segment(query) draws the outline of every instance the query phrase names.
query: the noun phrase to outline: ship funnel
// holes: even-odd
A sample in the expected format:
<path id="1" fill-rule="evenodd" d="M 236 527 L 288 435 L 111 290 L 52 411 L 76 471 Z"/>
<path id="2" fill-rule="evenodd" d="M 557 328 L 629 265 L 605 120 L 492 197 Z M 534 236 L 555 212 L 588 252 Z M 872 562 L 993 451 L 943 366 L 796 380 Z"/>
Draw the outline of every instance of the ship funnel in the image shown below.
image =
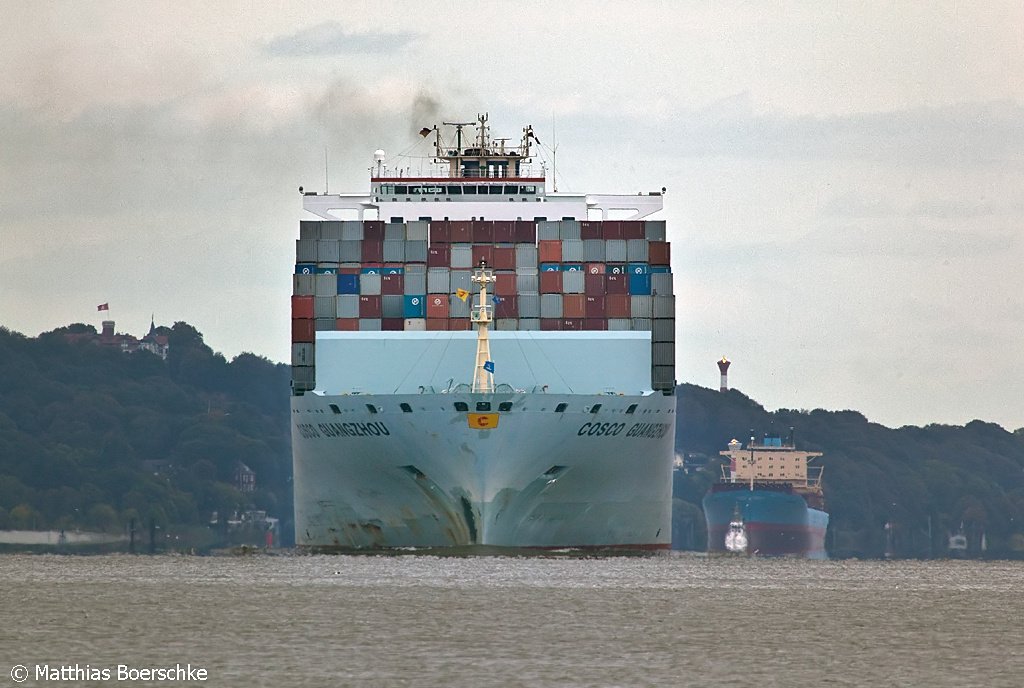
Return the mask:
<path id="1" fill-rule="evenodd" d="M 720 371 L 720 392 L 724 392 L 728 391 L 728 379 L 727 381 L 728 370 L 731 363 L 724 355 L 721 360 L 717 364 Z"/>

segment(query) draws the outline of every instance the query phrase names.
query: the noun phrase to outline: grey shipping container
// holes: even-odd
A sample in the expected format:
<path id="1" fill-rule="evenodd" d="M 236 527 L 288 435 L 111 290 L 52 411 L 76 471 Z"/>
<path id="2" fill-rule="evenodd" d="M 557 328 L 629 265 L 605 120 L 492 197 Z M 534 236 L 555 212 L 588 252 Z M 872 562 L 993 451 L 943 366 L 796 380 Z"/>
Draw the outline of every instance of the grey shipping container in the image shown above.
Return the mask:
<path id="1" fill-rule="evenodd" d="M 405 242 L 405 261 L 412 263 L 426 263 L 428 251 L 428 242 L 425 240 L 417 240 L 415 241 L 409 241 Z"/>
<path id="2" fill-rule="evenodd" d="M 538 268 L 538 250 L 536 245 L 519 244 L 515 246 L 516 264 L 516 268 Z"/>
<path id="3" fill-rule="evenodd" d="M 317 244 L 316 240 L 304 239 L 296 240 L 296 263 L 315 263 L 317 254 Z"/>
<path id="4" fill-rule="evenodd" d="M 383 256 L 384 262 L 405 262 L 405 240 L 392 240 L 394 241 L 385 240 L 383 243 Z"/>
<path id="5" fill-rule="evenodd" d="M 429 223 L 426 221 L 409 221 L 406 225 L 406 239 L 409 241 L 428 241 L 429 237 Z"/>
<path id="6" fill-rule="evenodd" d="M 440 294 L 446 294 L 451 291 L 450 284 L 450 271 L 446 268 L 428 268 L 427 275 L 427 293 Z"/>
<path id="7" fill-rule="evenodd" d="M 627 241 L 627 262 L 647 262 L 649 254 L 648 251 L 648 242 L 644 239 L 631 239 Z"/>
<path id="8" fill-rule="evenodd" d="M 674 366 L 675 358 L 675 343 L 652 343 L 652 361 L 655 366 Z"/>
<path id="9" fill-rule="evenodd" d="M 340 262 L 360 263 L 362 259 L 362 240 L 341 240 L 339 249 Z"/>
<path id="10" fill-rule="evenodd" d="M 322 221 L 319 238 L 322 240 L 330 240 L 337 241 L 343 238 L 342 233 L 343 225 L 342 221 Z"/>
<path id="11" fill-rule="evenodd" d="M 518 293 L 539 293 L 539 277 L 537 273 L 532 274 L 516 274 L 516 289 Z"/>
<path id="12" fill-rule="evenodd" d="M 422 275 L 426 275 L 427 271 L 427 266 L 422 263 L 410 263 L 405 265 L 405 275 L 416 274 Z"/>
<path id="13" fill-rule="evenodd" d="M 359 321 L 359 331 L 380 331 L 382 324 L 380 318 L 361 318 Z"/>
<path id="14" fill-rule="evenodd" d="M 518 329 L 518 319 L 512 318 L 501 318 L 496 320 L 496 329 L 502 331 L 513 331 Z"/>
<path id="15" fill-rule="evenodd" d="M 337 275 L 333 274 L 318 274 L 313 275 L 315 282 L 314 294 L 318 296 L 333 296 L 337 294 L 337 283 L 338 285 Z"/>
<path id="16" fill-rule="evenodd" d="M 583 241 L 583 261 L 590 263 L 600 263 L 605 261 L 605 241 L 598 239 L 588 239 Z"/>
<path id="17" fill-rule="evenodd" d="M 662 365 L 652 366 L 652 382 L 655 389 L 670 389 L 674 386 L 675 382 L 674 376 L 675 372 L 674 366 Z"/>
<path id="18" fill-rule="evenodd" d="M 384 241 L 406 241 L 405 223 L 388 223 L 385 225 L 384 236 Z"/>
<path id="19" fill-rule="evenodd" d="M 315 291 L 315 274 L 297 274 L 293 276 L 293 294 L 303 296 L 314 295 Z"/>
<path id="20" fill-rule="evenodd" d="M 404 295 L 384 295 L 382 298 L 382 318 L 403 318 L 404 314 Z"/>
<path id="21" fill-rule="evenodd" d="M 407 271 L 404 276 L 404 294 L 411 295 L 421 295 L 427 293 L 426 285 L 427 281 L 426 274 L 419 274 L 411 273 Z"/>
<path id="22" fill-rule="evenodd" d="M 673 277 L 672 273 L 651 273 L 651 288 L 652 294 L 660 296 L 671 296 L 673 293 Z M 663 317 L 670 317 L 668 316 L 660 316 Z"/>
<path id="23" fill-rule="evenodd" d="M 359 275 L 360 295 L 381 295 L 381 275 L 374 273 L 364 273 Z"/>
<path id="24" fill-rule="evenodd" d="M 634 331 L 651 331 L 652 327 L 652 320 L 649 318 L 631 318 L 632 327 L 630 328 Z"/>
<path id="25" fill-rule="evenodd" d="M 653 318 L 674 318 L 675 312 L 675 296 L 659 296 L 652 296 L 653 304 Z"/>
<path id="26" fill-rule="evenodd" d="M 294 366 L 292 369 L 292 386 L 294 391 L 299 392 L 312 390 L 315 386 L 315 366 Z"/>
<path id="27" fill-rule="evenodd" d="M 305 241 L 312 241 L 314 242 L 320 238 L 320 227 L 321 221 L 301 220 L 299 227 L 299 239 Z"/>
<path id="28" fill-rule="evenodd" d="M 336 317 L 341 318 L 359 318 L 359 295 L 349 294 L 336 296 Z"/>
<path id="29" fill-rule="evenodd" d="M 314 316 L 317 318 L 336 318 L 336 296 L 314 296 Z"/>
<path id="30" fill-rule="evenodd" d="M 645 238 L 650 241 L 666 241 L 666 222 L 663 220 L 649 220 L 644 222 L 645 234 Z"/>
<path id="31" fill-rule="evenodd" d="M 339 262 L 339 241 L 335 240 L 319 240 L 317 243 L 317 262 Z"/>
<path id="32" fill-rule="evenodd" d="M 632 321 L 627 318 L 612 318 L 607 320 L 607 329 L 610 331 L 628 331 L 632 329 Z"/>
<path id="33" fill-rule="evenodd" d="M 473 266 L 472 259 L 472 244 L 452 244 L 450 254 L 450 264 L 452 268 L 470 268 Z"/>
<path id="34" fill-rule="evenodd" d="M 540 331 L 540 322 L 538 318 L 520 318 L 518 329 L 521 331 Z"/>
<path id="35" fill-rule="evenodd" d="M 606 262 L 613 263 L 623 263 L 627 262 L 627 244 L 626 240 L 614 239 L 606 241 L 605 253 L 606 251 Z"/>
<path id="36" fill-rule="evenodd" d="M 471 280 L 472 271 L 468 270 L 452 270 L 451 275 L 450 292 L 453 293 L 459 289 L 463 289 L 470 292 L 474 292 Z"/>
<path id="37" fill-rule="evenodd" d="M 348 220 L 343 221 L 342 230 L 342 240 L 362 240 L 364 237 L 363 222 L 356 220 Z"/>
<path id="38" fill-rule="evenodd" d="M 561 253 L 561 259 L 563 263 L 578 262 L 583 262 L 584 258 L 583 247 L 583 242 L 578 239 L 566 239 L 562 240 Z"/>
<path id="39" fill-rule="evenodd" d="M 335 317 L 322 317 L 320 318 L 315 318 L 315 331 L 333 331 L 335 328 Z"/>
<path id="40" fill-rule="evenodd" d="M 572 294 L 579 294 L 584 293 L 585 287 L 585 272 L 576 270 L 578 271 L 567 271 L 562 273 L 562 289 L 563 293 Z"/>
<path id="41" fill-rule="evenodd" d="M 675 318 L 657 318 L 653 320 L 652 333 L 652 339 L 656 342 L 675 342 Z"/>
<path id="42" fill-rule="evenodd" d="M 561 220 L 559 223 L 559 238 L 565 240 L 580 240 L 581 236 L 581 229 L 580 222 L 576 220 Z"/>
<path id="43" fill-rule="evenodd" d="M 557 240 L 560 238 L 559 233 L 559 221 L 541 221 L 537 223 L 537 235 L 539 240 Z"/>
<path id="44" fill-rule="evenodd" d="M 533 293 L 528 294 L 520 293 L 518 296 L 518 313 L 521 319 L 528 318 L 540 318 L 540 298 L 539 294 Z"/>
<path id="45" fill-rule="evenodd" d="M 541 301 L 540 318 L 562 318 L 563 310 L 562 306 L 563 304 L 562 294 L 542 294 Z"/>
<path id="46" fill-rule="evenodd" d="M 641 295 L 634 295 L 630 297 L 630 314 L 632 318 L 652 318 L 652 297 Z"/>
<path id="47" fill-rule="evenodd" d="M 459 318 L 468 317 L 470 313 L 470 299 L 468 298 L 464 301 L 454 294 L 449 295 L 449 318 Z"/>
<path id="48" fill-rule="evenodd" d="M 292 366 L 310 366 L 315 363 L 314 356 L 314 343 L 292 343 Z"/>

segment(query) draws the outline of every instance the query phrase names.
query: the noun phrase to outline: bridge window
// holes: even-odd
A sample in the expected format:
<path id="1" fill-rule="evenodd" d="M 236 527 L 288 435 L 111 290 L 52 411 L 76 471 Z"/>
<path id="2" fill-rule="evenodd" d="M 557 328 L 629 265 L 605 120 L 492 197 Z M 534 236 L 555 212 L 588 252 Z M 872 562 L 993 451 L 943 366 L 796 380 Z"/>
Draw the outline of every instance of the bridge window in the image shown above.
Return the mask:
<path id="1" fill-rule="evenodd" d="M 462 195 L 462 187 L 457 185 L 447 185 L 447 191 L 448 195 Z"/>
<path id="2" fill-rule="evenodd" d="M 529 186 L 523 186 L 519 187 L 519 194 L 536 194 L 536 186 L 531 185 Z"/>
<path id="3" fill-rule="evenodd" d="M 502 185 L 495 184 L 488 187 L 488 193 L 491 195 L 498 195 L 503 193 L 504 189 Z"/>
<path id="4" fill-rule="evenodd" d="M 519 187 L 512 185 L 504 185 L 504 193 L 514 195 L 519 193 Z"/>
<path id="5" fill-rule="evenodd" d="M 462 186 L 462 193 L 466 195 L 473 195 L 477 194 L 477 187 L 472 185 Z"/>
<path id="6" fill-rule="evenodd" d="M 476 404 L 476 412 L 487 412 L 491 411 L 491 402 L 477 401 Z"/>
<path id="7" fill-rule="evenodd" d="M 406 185 L 396 185 L 394 188 L 394 192 L 398 195 L 407 194 L 409 193 L 409 187 Z"/>

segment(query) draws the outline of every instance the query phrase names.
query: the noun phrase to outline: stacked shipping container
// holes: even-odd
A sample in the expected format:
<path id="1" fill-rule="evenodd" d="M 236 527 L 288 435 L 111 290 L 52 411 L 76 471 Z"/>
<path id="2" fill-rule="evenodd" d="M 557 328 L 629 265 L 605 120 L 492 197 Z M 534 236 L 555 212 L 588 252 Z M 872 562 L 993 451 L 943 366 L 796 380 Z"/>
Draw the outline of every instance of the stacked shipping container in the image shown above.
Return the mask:
<path id="1" fill-rule="evenodd" d="M 460 291 L 473 292 L 470 276 L 483 259 L 494 272 L 495 329 L 500 330 L 641 330 L 652 332 L 652 388 L 665 391 L 674 389 L 675 307 L 670 258 L 664 221 L 413 221 L 398 223 L 371 221 L 300 221 L 292 299 L 292 357 L 294 394 L 315 387 L 314 356 L 316 330 L 470 330 L 470 298 L 459 298 Z"/>

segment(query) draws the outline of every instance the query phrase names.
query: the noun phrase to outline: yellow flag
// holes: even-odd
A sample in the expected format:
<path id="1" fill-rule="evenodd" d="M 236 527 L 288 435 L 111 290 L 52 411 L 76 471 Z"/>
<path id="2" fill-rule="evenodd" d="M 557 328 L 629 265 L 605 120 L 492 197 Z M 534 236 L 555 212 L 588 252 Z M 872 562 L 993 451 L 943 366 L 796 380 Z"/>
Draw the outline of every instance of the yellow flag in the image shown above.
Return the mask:
<path id="1" fill-rule="evenodd" d="M 459 288 L 458 288 L 456 292 L 456 296 L 463 301 L 465 301 L 469 295 L 469 291 Z"/>
<path id="2" fill-rule="evenodd" d="M 491 429 L 498 427 L 499 414 L 492 413 L 490 414 L 483 414 L 467 413 L 468 427 L 475 429 Z"/>

